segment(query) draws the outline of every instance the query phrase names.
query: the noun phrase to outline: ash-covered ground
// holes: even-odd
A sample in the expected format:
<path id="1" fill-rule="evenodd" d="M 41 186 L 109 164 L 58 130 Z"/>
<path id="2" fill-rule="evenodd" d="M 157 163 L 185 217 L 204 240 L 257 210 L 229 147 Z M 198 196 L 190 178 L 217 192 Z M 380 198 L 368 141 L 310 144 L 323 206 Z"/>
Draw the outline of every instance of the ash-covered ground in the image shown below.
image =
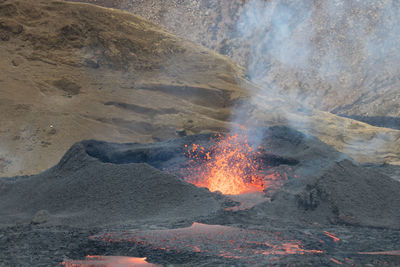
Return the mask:
<path id="1" fill-rule="evenodd" d="M 363 166 L 313 137 L 305 135 L 286 127 L 271 127 L 262 131 L 260 157 L 270 170 L 288 174 L 282 188 L 273 191 L 265 190 L 264 194 L 251 207 L 239 208 L 238 198 L 234 198 L 210 191 L 185 182 L 180 171 L 187 166 L 189 160 L 185 154 L 185 145 L 200 143 L 206 147 L 214 142 L 213 136 L 208 134 L 188 136 L 164 142 L 148 144 L 131 143 L 127 144 L 110 143 L 92 140 L 75 143 L 56 166 L 38 175 L 0 179 L 0 266 L 57 266 L 63 261 L 84 259 L 88 255 L 147 257 L 147 261 L 156 264 L 180 264 L 187 266 L 227 265 L 232 266 L 279 266 L 289 264 L 293 266 L 381 266 L 400 266 L 400 187 L 398 166 Z"/>

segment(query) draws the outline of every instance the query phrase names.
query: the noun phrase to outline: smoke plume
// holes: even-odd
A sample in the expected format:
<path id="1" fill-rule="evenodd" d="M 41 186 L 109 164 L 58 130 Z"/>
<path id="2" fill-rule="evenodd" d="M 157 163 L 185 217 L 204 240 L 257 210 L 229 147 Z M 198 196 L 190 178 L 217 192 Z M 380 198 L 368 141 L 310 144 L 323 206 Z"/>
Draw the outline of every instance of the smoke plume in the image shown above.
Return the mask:
<path id="1" fill-rule="evenodd" d="M 315 108 L 338 113 L 355 104 L 357 110 L 363 112 L 363 97 L 386 94 L 393 91 L 391 84 L 398 83 L 400 69 L 398 47 L 400 47 L 400 18 L 398 14 L 400 5 L 398 1 L 381 0 L 377 1 L 344 1 L 338 0 L 313 2 L 304 0 L 289 1 L 281 0 L 250 0 L 245 6 L 237 24 L 237 31 L 241 39 L 246 40 L 246 46 L 251 51 L 247 59 L 247 72 L 251 80 L 260 86 L 261 91 L 251 92 L 251 102 L 255 103 L 260 112 L 270 112 L 271 108 L 267 106 L 271 99 L 280 98 L 288 108 L 280 110 L 280 115 L 284 117 L 290 126 L 302 130 L 309 129 L 307 112 Z M 360 147 L 364 141 L 368 146 L 367 152 L 372 154 L 376 144 L 384 146 L 393 141 L 374 136 L 373 142 L 360 140 L 350 141 L 345 149 L 346 153 L 355 146 Z M 239 117 L 234 119 L 243 125 L 247 120 Z M 383 106 L 377 106 L 378 113 Z M 290 108 L 297 105 L 301 108 Z M 345 133 L 347 129 L 340 130 Z"/>

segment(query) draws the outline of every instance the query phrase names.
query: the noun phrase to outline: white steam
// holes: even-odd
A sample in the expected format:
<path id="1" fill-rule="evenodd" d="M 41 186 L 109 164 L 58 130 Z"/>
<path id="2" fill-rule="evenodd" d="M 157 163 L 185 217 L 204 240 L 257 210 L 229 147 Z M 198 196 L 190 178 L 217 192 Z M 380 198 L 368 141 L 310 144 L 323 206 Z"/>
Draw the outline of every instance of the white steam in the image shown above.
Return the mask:
<path id="1" fill-rule="evenodd" d="M 253 94 L 251 101 L 263 112 L 271 111 L 259 99 L 281 98 L 289 106 L 297 103 L 306 109 L 320 108 L 333 112 L 338 103 L 343 106 L 355 103 L 357 107 L 365 104 L 356 99 L 377 93 L 384 94 L 389 91 L 393 94 L 393 86 L 400 83 L 400 50 L 400 1 L 384 0 L 353 0 L 349 1 L 339 0 L 310 1 L 306 0 L 288 1 L 284 0 L 250 0 L 245 6 L 237 24 L 237 32 L 250 51 L 247 61 L 247 69 L 249 78 L 263 89 L 259 92 Z M 307 116 L 299 117 L 295 108 L 288 112 L 282 110 L 281 115 L 285 117 L 289 125 L 297 129 L 308 129 Z M 373 154 L 376 147 L 385 145 L 393 140 L 377 136 L 369 143 L 366 153 Z M 365 145 L 359 140 L 354 140 L 344 150 L 354 149 Z M 238 117 L 236 121 L 241 124 L 246 123 L 246 119 Z M 377 105 L 376 110 L 384 108 Z M 241 110 L 238 114 L 247 112 Z"/>
<path id="2" fill-rule="evenodd" d="M 345 101 L 346 94 L 350 94 L 353 87 L 366 91 L 375 89 L 367 83 L 376 79 L 383 74 L 394 71 L 392 64 L 388 66 L 387 62 L 395 62 L 399 57 L 398 49 L 400 45 L 400 20 L 398 2 L 386 0 L 370 1 L 350 1 L 328 0 L 315 2 L 303 0 L 292 1 L 278 0 L 252 0 L 247 3 L 237 24 L 238 33 L 245 42 L 251 53 L 247 60 L 247 66 L 248 74 L 251 80 L 261 85 L 266 93 L 279 93 L 288 97 L 308 100 L 301 103 L 316 107 L 320 106 L 329 110 L 329 105 L 324 97 L 324 91 L 334 89 L 338 97 Z M 399 71 L 399 63 L 394 68 Z"/>
<path id="3" fill-rule="evenodd" d="M 307 66 L 312 52 L 310 42 L 313 34 L 310 23 L 311 10 L 311 6 L 298 1 L 289 5 L 284 5 L 278 1 L 270 1 L 252 0 L 246 5 L 242 15 L 239 20 L 238 25 L 238 31 L 244 40 L 249 40 L 251 53 L 248 62 L 249 62 L 248 71 L 251 78 L 255 80 L 261 79 L 268 67 L 267 65 L 260 66 L 261 62 L 258 60 L 268 57 L 285 65 L 295 68 L 301 68 Z M 293 29 L 293 23 L 299 24 Z"/>

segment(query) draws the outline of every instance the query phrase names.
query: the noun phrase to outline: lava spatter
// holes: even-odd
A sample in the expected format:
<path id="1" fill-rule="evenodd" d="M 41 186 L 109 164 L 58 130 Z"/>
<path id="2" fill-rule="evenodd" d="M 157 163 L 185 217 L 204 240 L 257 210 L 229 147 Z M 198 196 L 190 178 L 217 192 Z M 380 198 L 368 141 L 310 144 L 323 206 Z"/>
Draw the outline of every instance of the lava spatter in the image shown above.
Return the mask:
<path id="1" fill-rule="evenodd" d="M 263 192 L 265 188 L 275 187 L 282 181 L 283 177 L 277 173 L 265 173 L 265 165 L 261 159 L 261 152 L 249 144 L 248 139 L 248 134 L 243 126 L 240 132 L 228 135 L 217 135 L 214 142 L 206 148 L 198 144 L 186 145 L 187 152 L 186 155 L 190 160 L 189 166 L 185 168 L 183 177 L 186 181 L 201 187 L 205 187 L 213 192 L 218 191 L 227 195 L 237 195 L 247 193 Z"/>

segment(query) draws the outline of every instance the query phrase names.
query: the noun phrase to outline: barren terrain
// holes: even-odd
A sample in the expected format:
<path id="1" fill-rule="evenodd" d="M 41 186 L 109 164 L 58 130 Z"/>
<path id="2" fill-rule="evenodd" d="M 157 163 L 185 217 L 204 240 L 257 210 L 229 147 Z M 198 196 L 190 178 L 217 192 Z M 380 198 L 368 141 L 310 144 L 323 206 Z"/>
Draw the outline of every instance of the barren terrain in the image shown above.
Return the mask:
<path id="1" fill-rule="evenodd" d="M 84 266 L 94 262 L 97 258 L 89 255 L 119 256 L 107 258 L 112 266 L 117 266 L 121 256 L 147 258 L 150 263 L 178 266 L 208 266 L 212 265 L 233 266 L 279 266 L 288 264 L 296 266 L 314 265 L 335 266 L 340 263 L 349 266 L 382 265 L 395 266 L 399 264 L 399 198 L 400 182 L 380 172 L 380 168 L 367 169 L 317 139 L 285 127 L 263 128 L 261 157 L 269 171 L 285 173 L 286 183 L 275 191 L 269 188 L 252 204 L 246 207 L 236 201 L 252 200 L 255 195 L 232 196 L 210 191 L 185 182 L 179 170 L 191 161 L 184 153 L 187 145 L 198 143 L 206 147 L 213 143 L 213 134 L 194 135 L 151 144 L 130 143 L 126 144 L 90 140 L 74 144 L 57 165 L 41 174 L 27 177 L 4 178 L 0 180 L 0 266 L 18 265 L 25 266 L 37 265 L 54 266 L 64 261 L 64 266 Z M 125 258 L 129 266 L 135 266 L 133 258 Z M 105 264 L 104 260 L 99 260 L 97 267 Z"/>
<path id="2" fill-rule="evenodd" d="M 255 117 L 252 123 L 263 125 L 287 124 L 294 120 L 298 129 L 319 137 L 323 141 L 363 162 L 399 164 L 400 131 L 375 127 L 320 111 L 299 108 L 301 104 L 289 103 L 278 97 L 266 97 L 262 91 L 245 79 L 244 70 L 225 57 L 167 32 L 139 17 L 123 12 L 83 4 L 52 1 L 33 2 L 28 1 L 8 0 L 0 4 L 1 39 L 1 92 L 0 172 L 4 176 L 38 173 L 54 165 L 71 145 L 80 140 L 93 138 L 112 141 L 129 142 L 148 142 L 163 140 L 181 135 L 226 129 L 236 100 L 248 96 L 250 92 L 260 92 L 263 101 L 258 101 L 256 109 L 247 109 L 245 116 Z"/>
<path id="3" fill-rule="evenodd" d="M 52 0 L 0 0 L 0 171 L 0 266 L 82 266 L 88 263 L 126 261 L 133 265 L 147 262 L 171 266 L 253 266 L 258 263 L 267 266 L 396 266 L 400 264 L 399 252 L 400 130 L 376 126 L 333 114 L 343 112 L 349 116 L 382 116 L 395 122 L 399 114 L 395 56 L 388 73 L 365 74 L 364 87 L 341 81 L 345 95 L 334 87 L 315 86 L 319 81 L 310 73 L 293 72 L 274 61 L 267 76 L 260 76 L 277 84 L 295 84 L 282 91 L 272 92 L 250 74 L 248 50 L 241 50 L 242 41 L 233 36 L 233 25 L 247 1 L 171 1 L 168 7 L 160 1 L 93 1 L 97 4 L 128 10 L 143 15 L 155 23 L 128 12 L 89 4 Z M 220 190 L 210 190 L 188 179 L 187 172 L 202 168 L 204 161 L 196 162 L 187 154 L 202 151 L 205 161 L 211 161 L 217 152 L 209 149 L 218 145 L 216 133 L 222 138 L 238 132 L 238 128 L 245 132 L 245 147 L 253 151 L 258 164 L 245 160 L 238 170 L 243 183 L 248 170 L 254 171 L 262 187 L 257 191 L 238 195 L 222 194 Z M 355 64 L 363 64 L 351 50 L 346 50 Z M 384 89 L 365 92 L 372 82 Z M 257 52 L 261 65 L 271 59 Z M 324 101 L 314 101 L 312 94 L 324 94 Z M 237 151 L 236 144 L 228 144 L 224 151 Z M 222 52 L 242 64 L 243 68 L 216 51 Z M 217 171 L 222 166 L 230 170 L 230 164 L 215 165 Z M 353 79 L 358 79 L 362 70 L 356 69 Z M 307 86 L 297 80 L 311 79 Z M 270 186 L 275 180 L 279 186 Z"/>
<path id="4" fill-rule="evenodd" d="M 267 90 L 299 99 L 310 107 L 354 117 L 375 125 L 398 128 L 400 124 L 398 119 L 400 115 L 399 66 L 397 47 L 400 43 L 398 36 L 398 14 L 400 6 L 396 2 L 381 0 L 370 3 L 355 1 L 326 1 L 318 2 L 275 0 L 271 1 L 255 0 L 216 1 L 210 0 L 182 1 L 138 0 L 72 0 L 86 2 L 128 11 L 146 18 L 176 34 L 228 56 L 240 65 L 246 68 L 249 76 Z"/>

